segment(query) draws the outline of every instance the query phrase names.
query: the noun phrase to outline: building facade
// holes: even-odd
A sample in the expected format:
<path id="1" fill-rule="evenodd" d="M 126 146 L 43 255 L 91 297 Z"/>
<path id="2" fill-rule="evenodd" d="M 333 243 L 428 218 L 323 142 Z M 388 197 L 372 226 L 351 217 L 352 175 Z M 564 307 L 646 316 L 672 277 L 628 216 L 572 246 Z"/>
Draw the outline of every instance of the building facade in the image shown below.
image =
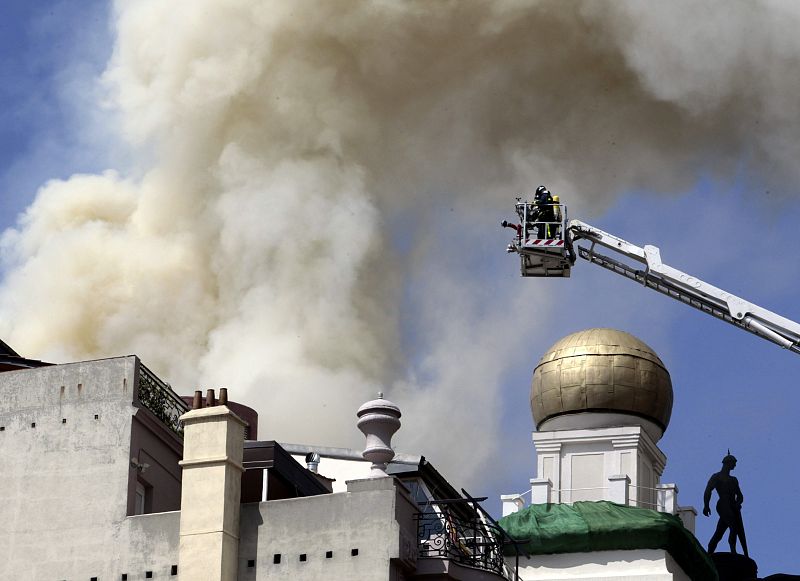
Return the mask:
<path id="1" fill-rule="evenodd" d="M 422 458 L 386 467 L 395 475 L 380 474 L 348 481 L 343 492 L 333 493 L 330 480 L 303 466 L 276 442 L 246 440 L 246 435 L 257 433 L 257 413 L 213 393 L 182 399 L 134 356 L 58 365 L 19 365 L 0 374 L 0 487 L 5 500 L 0 507 L 0 578 L 19 580 L 93 580 L 175 579 L 190 580 L 345 580 L 462 579 L 491 580 L 508 578 L 497 534 L 473 501 L 465 499 Z"/>

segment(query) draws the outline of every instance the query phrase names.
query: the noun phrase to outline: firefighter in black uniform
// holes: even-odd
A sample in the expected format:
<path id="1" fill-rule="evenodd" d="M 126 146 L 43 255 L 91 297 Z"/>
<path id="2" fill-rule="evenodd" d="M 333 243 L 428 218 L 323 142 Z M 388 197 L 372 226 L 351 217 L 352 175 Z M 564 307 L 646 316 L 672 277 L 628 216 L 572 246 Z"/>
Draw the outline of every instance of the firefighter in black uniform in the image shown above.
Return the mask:
<path id="1" fill-rule="evenodd" d="M 537 224 L 537 237 L 540 239 L 551 238 L 555 235 L 557 228 L 555 211 L 555 207 L 552 195 L 544 185 L 541 185 L 537 188 L 534 200 L 533 219 Z"/>

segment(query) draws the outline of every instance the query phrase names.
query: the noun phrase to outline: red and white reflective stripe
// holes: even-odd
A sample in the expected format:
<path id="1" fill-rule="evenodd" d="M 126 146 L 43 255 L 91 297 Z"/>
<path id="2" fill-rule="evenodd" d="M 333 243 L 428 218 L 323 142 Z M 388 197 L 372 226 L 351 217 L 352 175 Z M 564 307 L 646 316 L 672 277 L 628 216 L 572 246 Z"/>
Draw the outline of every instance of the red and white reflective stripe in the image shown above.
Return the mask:
<path id="1" fill-rule="evenodd" d="M 554 246 L 564 246 L 564 240 L 550 239 L 535 239 L 537 240 L 530 241 L 533 245 Z"/>

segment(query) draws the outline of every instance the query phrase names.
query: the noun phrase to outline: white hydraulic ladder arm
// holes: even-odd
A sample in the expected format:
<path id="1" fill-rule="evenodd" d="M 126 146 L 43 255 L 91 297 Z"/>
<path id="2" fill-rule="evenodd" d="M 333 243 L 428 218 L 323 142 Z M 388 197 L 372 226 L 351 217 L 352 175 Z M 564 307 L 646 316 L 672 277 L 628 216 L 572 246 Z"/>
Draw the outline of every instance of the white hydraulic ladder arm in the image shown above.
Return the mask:
<path id="1" fill-rule="evenodd" d="M 568 248 L 573 256 L 573 243 L 581 239 L 591 242 L 591 248 L 578 247 L 578 253 L 582 258 L 630 279 L 779 345 L 800 355 L 800 324 L 776 314 L 681 271 L 662 263 L 659 248 L 647 244 L 642 248 L 578 220 L 570 220 L 568 227 Z M 597 244 L 615 251 L 624 256 L 645 265 L 645 269 L 641 270 L 594 251 Z"/>

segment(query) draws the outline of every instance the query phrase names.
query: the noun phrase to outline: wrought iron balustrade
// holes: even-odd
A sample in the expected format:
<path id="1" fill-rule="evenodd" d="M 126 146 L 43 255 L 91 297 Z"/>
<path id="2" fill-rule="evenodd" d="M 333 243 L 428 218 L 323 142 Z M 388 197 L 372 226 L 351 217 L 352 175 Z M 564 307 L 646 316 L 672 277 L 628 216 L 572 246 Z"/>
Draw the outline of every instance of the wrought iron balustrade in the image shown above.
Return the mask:
<path id="1" fill-rule="evenodd" d="M 138 399 L 141 404 L 148 409 L 170 429 L 179 436 L 183 437 L 183 426 L 179 420 L 180 416 L 189 411 L 188 405 L 173 391 L 169 385 L 161 380 L 143 364 L 139 362 L 138 371 Z"/>
<path id="2" fill-rule="evenodd" d="M 504 532 L 498 527 L 482 518 L 470 501 L 459 499 L 456 500 L 433 501 L 427 504 L 422 511 L 416 514 L 419 558 L 433 558 L 448 559 L 463 565 L 496 573 L 505 578 L 503 551 Z"/>

